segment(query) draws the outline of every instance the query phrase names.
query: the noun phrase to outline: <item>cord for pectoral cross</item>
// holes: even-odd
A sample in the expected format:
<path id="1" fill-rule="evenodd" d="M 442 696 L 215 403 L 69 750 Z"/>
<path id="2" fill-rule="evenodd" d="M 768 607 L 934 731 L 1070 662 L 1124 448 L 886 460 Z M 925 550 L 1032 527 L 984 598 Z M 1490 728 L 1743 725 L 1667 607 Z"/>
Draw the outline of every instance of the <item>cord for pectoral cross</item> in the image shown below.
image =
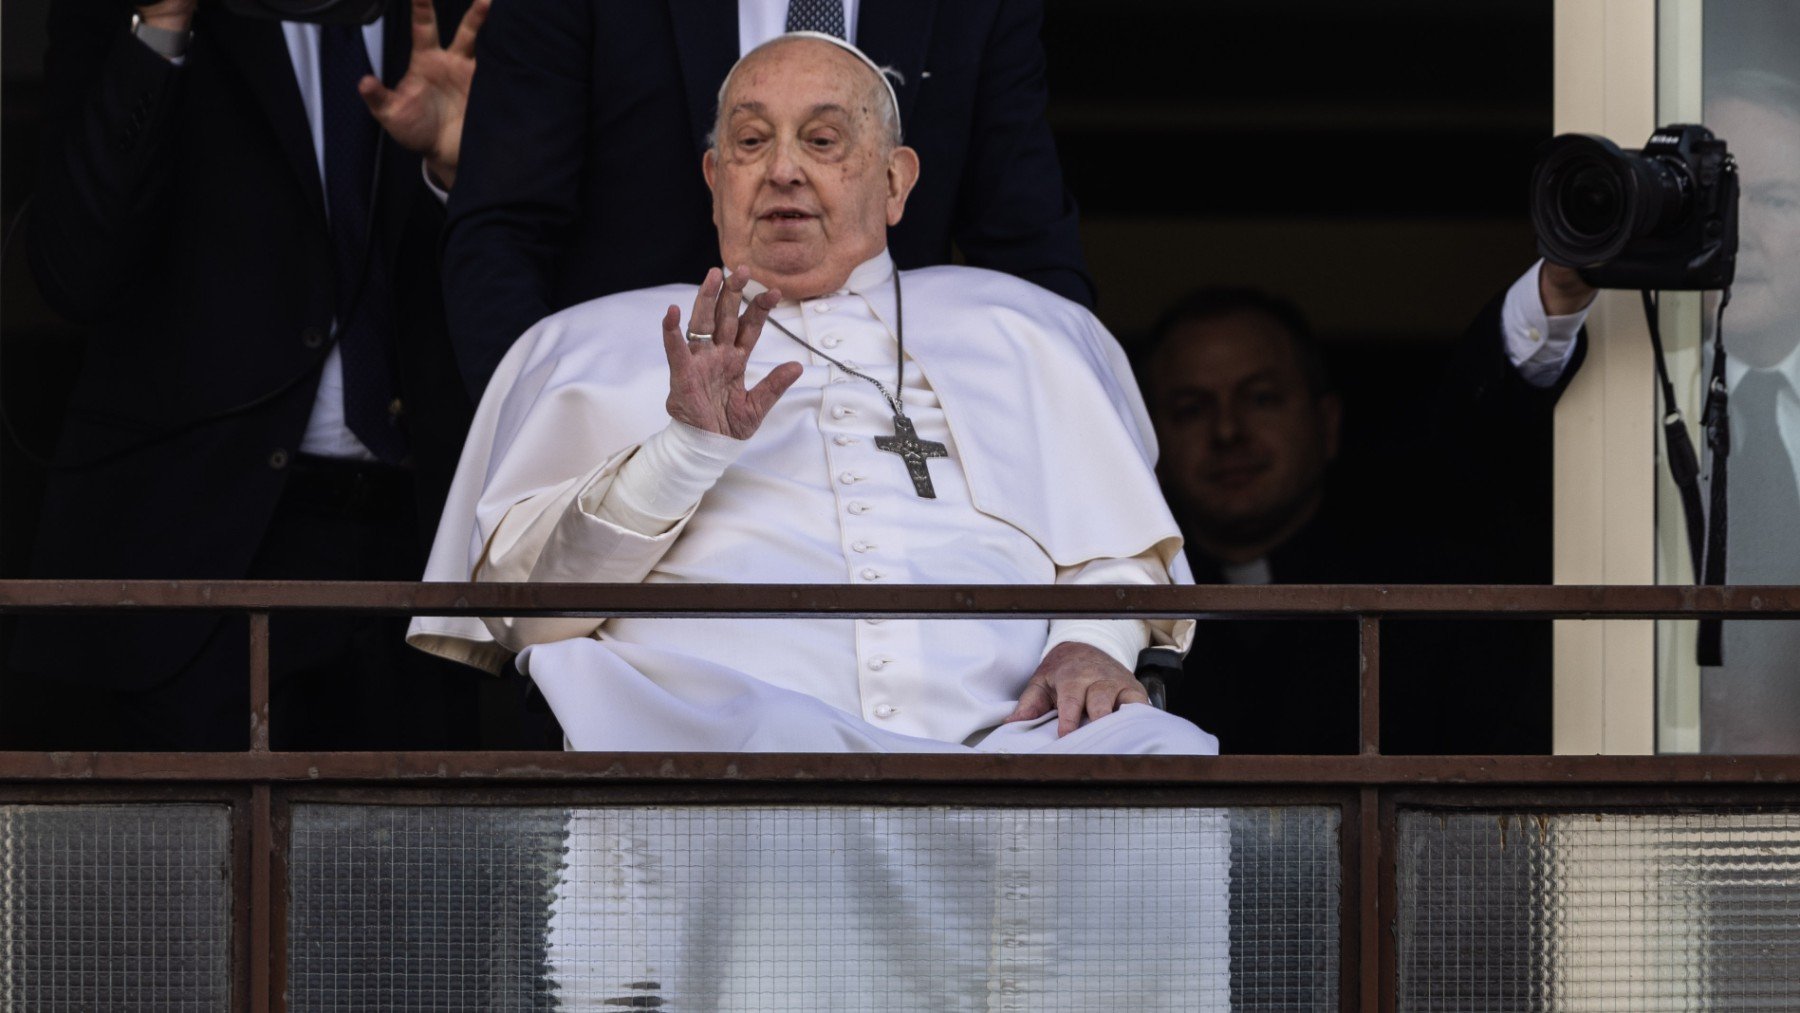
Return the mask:
<path id="1" fill-rule="evenodd" d="M 892 437 L 877 437 L 875 441 L 878 449 L 898 454 L 906 464 L 917 494 L 924 498 L 936 498 L 925 462 L 932 457 L 948 457 L 947 447 L 942 443 L 920 439 L 910 419 L 905 413 L 901 398 L 904 390 L 904 312 L 899 270 L 893 270 L 896 314 L 897 370 L 895 389 L 892 393 L 876 378 L 852 368 L 808 343 L 771 316 L 767 321 L 801 346 L 845 372 L 871 383 L 890 406 L 894 418 L 895 432 Z"/>

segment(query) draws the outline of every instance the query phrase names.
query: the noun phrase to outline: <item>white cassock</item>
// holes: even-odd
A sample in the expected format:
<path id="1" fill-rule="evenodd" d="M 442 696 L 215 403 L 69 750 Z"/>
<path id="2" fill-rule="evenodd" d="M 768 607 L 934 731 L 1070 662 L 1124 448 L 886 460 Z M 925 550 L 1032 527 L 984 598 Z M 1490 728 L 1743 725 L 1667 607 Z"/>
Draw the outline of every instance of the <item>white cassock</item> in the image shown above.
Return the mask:
<path id="1" fill-rule="evenodd" d="M 917 496 L 903 460 L 873 442 L 893 432 L 892 412 L 874 387 L 767 326 L 750 360 L 747 385 L 787 360 L 805 370 L 699 504 L 666 531 L 647 535 L 596 516 L 613 479 L 644 441 L 667 425 L 668 374 L 658 325 L 666 306 L 692 306 L 693 285 L 610 295 L 549 317 L 519 339 L 499 368 L 478 411 L 427 572 L 427 580 L 913 584 L 1165 583 L 1189 580 L 1178 534 L 1153 474 L 1154 436 L 1119 346 L 1086 309 L 1008 275 L 944 266 L 904 273 L 905 410 L 923 439 L 944 443 L 949 456 L 928 462 L 935 498 Z M 1074 638 L 1104 649 L 1130 668 L 1147 624 L 1026 620 L 489 619 L 419 618 L 408 640 L 427 650 L 495 670 L 512 651 L 561 721 L 571 749 L 662 751 L 1217 753 L 1216 739 L 1186 722 L 1137 703 L 1057 739 L 1054 716 L 1001 726 L 1050 642 Z M 1073 992 L 1051 983 L 1074 950 L 1122 969 L 1133 1008 L 1194 1009 L 1225 1004 L 1226 832 L 1220 815 L 1206 812 L 1133 842 L 1155 877 L 1137 879 L 1170 917 L 1146 919 L 1144 899 L 1112 882 L 1093 898 L 1085 865 L 1111 856 L 1071 851 L 1072 830 L 1046 837 L 942 834 L 964 867 L 978 851 L 997 878 L 987 892 L 951 891 L 947 908 L 920 922 L 884 914 L 781 924 L 775 951 L 766 910 L 708 914 L 709 920 L 743 930 L 712 933 L 701 957 L 690 928 L 675 947 L 605 945 L 602 966 L 574 951 L 602 925 L 635 926 L 624 935 L 651 939 L 658 890 L 693 853 L 621 826 L 621 814 L 601 809 L 572 817 L 569 861 L 552 920 L 552 966 L 566 1002 L 619 1000 L 623 985 L 658 980 L 657 996 L 754 1009 L 746 982 L 782 979 L 772 1009 L 835 1004 L 813 962 L 818 952 L 873 933 L 862 953 L 914 952 L 925 935 L 935 953 L 987 948 L 1004 923 L 1016 942 L 998 953 L 1036 956 L 1015 967 L 976 961 L 929 1006 L 962 1008 L 943 996 L 1018 995 L 1017 1008 L 1052 1009 Z M 771 316 L 829 357 L 892 385 L 898 354 L 892 262 L 885 253 L 855 269 L 843 291 L 774 310 Z M 779 873 L 783 849 L 750 845 L 774 830 L 761 825 L 743 841 L 761 872 L 784 884 L 784 911 L 824 880 Z M 893 839 L 866 854 L 868 875 L 892 875 L 897 854 L 920 852 L 922 842 Z M 1192 622 L 1148 624 L 1150 639 L 1186 649 Z M 1204 853 L 1210 868 L 1171 868 L 1159 855 Z M 1084 911 L 1078 939 L 1056 940 L 1075 909 Z M 1019 868 L 1043 891 L 1034 909 Z M 1132 973 L 1148 960 L 1176 975 Z M 911 861 L 908 875 L 927 876 L 933 863 Z"/>

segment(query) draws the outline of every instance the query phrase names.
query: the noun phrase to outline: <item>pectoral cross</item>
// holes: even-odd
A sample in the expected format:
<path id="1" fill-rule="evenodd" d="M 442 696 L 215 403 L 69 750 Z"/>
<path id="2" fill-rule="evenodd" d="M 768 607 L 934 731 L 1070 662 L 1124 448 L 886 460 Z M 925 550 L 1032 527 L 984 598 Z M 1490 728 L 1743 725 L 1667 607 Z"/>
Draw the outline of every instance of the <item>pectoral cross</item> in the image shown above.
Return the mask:
<path id="1" fill-rule="evenodd" d="M 895 453 L 905 462 L 917 494 L 924 498 L 936 498 L 927 467 L 927 459 L 947 457 L 947 447 L 942 443 L 920 439 L 910 419 L 903 415 L 895 415 L 895 436 L 876 436 L 874 443 L 879 450 Z"/>

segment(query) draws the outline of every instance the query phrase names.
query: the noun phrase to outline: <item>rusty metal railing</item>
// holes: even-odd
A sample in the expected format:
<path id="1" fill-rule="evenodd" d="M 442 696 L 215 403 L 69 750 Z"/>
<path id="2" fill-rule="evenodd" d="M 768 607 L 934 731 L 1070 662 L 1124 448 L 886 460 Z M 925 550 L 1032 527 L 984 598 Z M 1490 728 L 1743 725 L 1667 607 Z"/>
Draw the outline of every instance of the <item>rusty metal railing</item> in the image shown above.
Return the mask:
<path id="1" fill-rule="evenodd" d="M 1525 802 L 1554 806 L 1800 806 L 1800 756 L 1384 756 L 1379 749 L 1381 626 L 1388 619 L 1800 619 L 1800 587 L 1518 586 L 1279 586 L 1131 587 L 471 584 L 196 581 L 0 581 L 0 612 L 220 611 L 248 614 L 251 748 L 240 753 L 102 753 L 0 752 L 0 802 L 211 799 L 234 806 L 238 935 L 235 1009 L 285 1009 L 284 819 L 290 804 L 315 800 L 485 804 L 701 804 L 729 802 L 1032 805 L 1174 805 L 1282 802 L 1331 804 L 1343 813 L 1342 1007 L 1347 1010 L 1394 1010 L 1395 812 L 1406 804 L 1463 806 Z M 1359 620 L 1360 754 L 1351 756 L 1183 757 L 564 753 L 556 752 L 364 753 L 276 752 L 269 749 L 269 617 L 273 612 L 318 610 L 407 615 L 541 615 L 939 618 L 1101 616 Z"/>

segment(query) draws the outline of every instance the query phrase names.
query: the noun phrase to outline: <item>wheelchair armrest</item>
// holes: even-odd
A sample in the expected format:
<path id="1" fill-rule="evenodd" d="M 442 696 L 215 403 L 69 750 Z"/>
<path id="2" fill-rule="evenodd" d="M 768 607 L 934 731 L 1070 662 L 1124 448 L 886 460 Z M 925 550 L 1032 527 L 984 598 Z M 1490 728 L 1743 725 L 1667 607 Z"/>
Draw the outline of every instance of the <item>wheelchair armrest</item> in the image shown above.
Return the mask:
<path id="1" fill-rule="evenodd" d="M 1169 647 L 1149 647 L 1140 651 L 1134 674 L 1145 687 L 1150 697 L 1150 704 L 1160 710 L 1167 710 L 1167 685 L 1179 679 L 1183 673 L 1182 657 L 1178 651 Z"/>

